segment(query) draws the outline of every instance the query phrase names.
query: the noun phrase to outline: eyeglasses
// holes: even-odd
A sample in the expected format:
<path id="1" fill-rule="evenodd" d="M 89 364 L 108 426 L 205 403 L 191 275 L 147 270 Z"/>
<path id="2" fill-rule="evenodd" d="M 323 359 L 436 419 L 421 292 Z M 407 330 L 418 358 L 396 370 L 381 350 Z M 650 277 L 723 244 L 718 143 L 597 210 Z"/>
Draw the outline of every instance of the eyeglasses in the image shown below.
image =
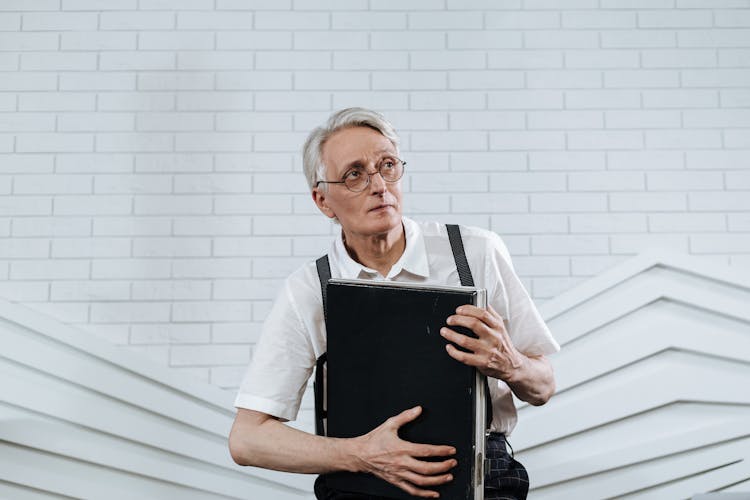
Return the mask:
<path id="1" fill-rule="evenodd" d="M 394 183 L 401 179 L 403 175 L 406 162 L 394 157 L 385 157 L 378 163 L 376 172 L 369 173 L 362 167 L 354 167 L 347 171 L 343 176 L 341 181 L 317 181 L 315 187 L 322 183 L 335 184 L 344 184 L 347 189 L 353 192 L 361 192 L 365 190 L 370 183 L 371 176 L 379 173 L 385 182 L 390 183 Z"/>

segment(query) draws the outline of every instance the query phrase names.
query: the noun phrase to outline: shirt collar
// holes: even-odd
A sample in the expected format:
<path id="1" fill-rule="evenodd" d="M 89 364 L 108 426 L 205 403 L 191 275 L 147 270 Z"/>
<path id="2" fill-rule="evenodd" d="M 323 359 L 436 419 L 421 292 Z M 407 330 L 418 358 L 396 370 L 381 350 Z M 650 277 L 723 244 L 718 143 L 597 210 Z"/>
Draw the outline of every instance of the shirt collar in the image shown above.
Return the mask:
<path id="1" fill-rule="evenodd" d="M 387 279 L 391 279 L 403 272 L 407 272 L 413 275 L 429 278 L 429 268 L 423 233 L 418 223 L 406 217 L 402 217 L 402 223 L 405 231 L 406 245 L 404 252 L 388 273 Z M 357 262 L 348 254 L 343 242 L 343 232 L 340 232 L 333 245 L 331 252 L 337 264 L 341 278 L 347 279 L 368 278 L 376 278 L 378 275 L 376 271 Z"/>

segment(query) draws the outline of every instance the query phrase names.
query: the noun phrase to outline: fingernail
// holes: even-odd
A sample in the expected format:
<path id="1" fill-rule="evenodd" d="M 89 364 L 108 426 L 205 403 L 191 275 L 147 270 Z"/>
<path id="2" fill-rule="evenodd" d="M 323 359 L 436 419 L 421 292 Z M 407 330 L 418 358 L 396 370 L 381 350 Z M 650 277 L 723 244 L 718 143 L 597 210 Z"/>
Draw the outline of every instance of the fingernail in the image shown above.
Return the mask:
<path id="1" fill-rule="evenodd" d="M 444 336 L 448 334 L 447 328 L 444 328 L 444 327 L 440 329 L 440 334 Z"/>

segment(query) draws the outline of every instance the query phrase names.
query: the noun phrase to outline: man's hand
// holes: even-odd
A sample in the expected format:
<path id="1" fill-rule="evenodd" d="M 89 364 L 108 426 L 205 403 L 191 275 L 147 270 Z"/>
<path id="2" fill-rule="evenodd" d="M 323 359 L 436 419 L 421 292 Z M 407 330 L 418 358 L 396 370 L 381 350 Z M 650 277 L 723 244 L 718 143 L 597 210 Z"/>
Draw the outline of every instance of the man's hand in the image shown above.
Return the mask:
<path id="1" fill-rule="evenodd" d="M 487 310 L 471 305 L 457 307 L 456 314 L 448 317 L 446 321 L 449 326 L 466 327 L 478 337 L 474 338 L 459 333 L 447 327 L 443 327 L 440 332 L 445 339 L 469 351 L 465 352 L 448 343 L 446 347 L 448 354 L 459 362 L 475 367 L 484 375 L 505 381 L 519 398 L 535 405 L 544 404 L 553 394 L 555 385 L 551 366 L 544 356 L 527 356 L 516 349 L 509 336 L 501 316 L 490 306 Z"/>
<path id="2" fill-rule="evenodd" d="M 359 450 L 358 456 L 360 460 L 357 469 L 372 473 L 414 496 L 426 498 L 439 498 L 439 493 L 424 487 L 442 485 L 454 479 L 448 471 L 457 465 L 455 458 L 437 462 L 431 462 L 418 459 L 430 457 L 447 457 L 456 453 L 455 447 L 430 445 L 412 443 L 399 438 L 398 433 L 399 428 L 417 418 L 421 414 L 422 408 L 417 406 L 388 419 L 381 425 L 367 434 L 356 439 Z"/>

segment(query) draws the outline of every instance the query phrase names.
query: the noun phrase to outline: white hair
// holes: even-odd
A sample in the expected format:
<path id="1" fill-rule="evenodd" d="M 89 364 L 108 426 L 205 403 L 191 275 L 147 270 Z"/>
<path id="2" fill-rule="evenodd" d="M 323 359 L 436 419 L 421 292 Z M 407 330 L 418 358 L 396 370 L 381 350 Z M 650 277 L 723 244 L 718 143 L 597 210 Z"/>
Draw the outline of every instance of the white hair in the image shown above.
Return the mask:
<path id="1" fill-rule="evenodd" d="M 325 166 L 322 160 L 322 149 L 326 141 L 336 132 L 345 128 L 361 126 L 372 128 L 388 139 L 398 151 L 399 138 L 391 124 L 380 114 L 374 111 L 359 107 L 353 107 L 340 110 L 331 115 L 325 125 L 316 128 L 311 131 L 303 147 L 303 168 L 309 187 L 314 188 L 316 183 L 325 179 Z M 323 190 L 328 184 L 323 184 Z"/>

